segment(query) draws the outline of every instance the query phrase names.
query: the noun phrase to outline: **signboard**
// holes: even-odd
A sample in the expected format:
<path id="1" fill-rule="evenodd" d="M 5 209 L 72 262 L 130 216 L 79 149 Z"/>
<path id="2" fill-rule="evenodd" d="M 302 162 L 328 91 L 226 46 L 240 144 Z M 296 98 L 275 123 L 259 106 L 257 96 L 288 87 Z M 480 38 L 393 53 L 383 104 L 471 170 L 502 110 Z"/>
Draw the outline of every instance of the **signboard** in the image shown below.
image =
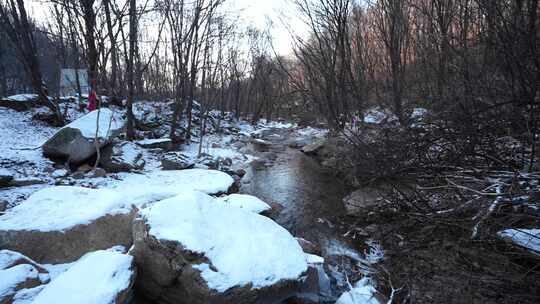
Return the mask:
<path id="1" fill-rule="evenodd" d="M 88 95 L 89 91 L 88 74 L 86 69 L 61 69 L 60 82 L 60 96 L 75 96 L 78 94 L 77 85 L 77 79 L 79 82 L 82 95 Z"/>

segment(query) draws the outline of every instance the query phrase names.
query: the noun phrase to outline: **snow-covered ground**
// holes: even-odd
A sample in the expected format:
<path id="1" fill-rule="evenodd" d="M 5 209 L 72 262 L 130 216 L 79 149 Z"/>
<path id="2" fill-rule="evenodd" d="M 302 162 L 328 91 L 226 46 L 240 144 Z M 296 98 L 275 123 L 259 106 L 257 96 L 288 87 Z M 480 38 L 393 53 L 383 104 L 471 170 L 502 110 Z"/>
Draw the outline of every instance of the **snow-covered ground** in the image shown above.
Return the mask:
<path id="1" fill-rule="evenodd" d="M 88 187 L 98 187 L 102 184 L 110 184 L 115 182 L 118 178 L 122 179 L 131 174 L 121 174 L 95 178 L 90 174 L 75 179 L 71 177 L 72 172 L 67 168 L 58 168 L 56 164 L 42 155 L 41 145 L 54 135 L 60 128 L 50 126 L 32 118 L 38 114 L 49 113 L 46 108 L 35 108 L 21 112 L 6 108 L 0 107 L 0 143 L 0 168 L 16 178 L 33 178 L 36 182 L 24 187 L 16 187 L 0 189 L 0 201 L 7 201 L 10 206 L 14 206 L 27 198 L 34 192 L 58 183 Z M 205 155 L 215 158 L 231 158 L 234 168 L 241 168 L 256 158 L 245 151 L 241 151 L 232 144 L 244 137 L 249 137 L 252 133 L 262 129 L 268 129 L 269 125 L 275 127 L 286 127 L 287 125 L 276 123 L 253 125 L 241 121 L 235 124 L 240 132 L 236 134 L 209 134 L 204 137 L 201 152 Z M 75 103 L 65 103 L 60 107 L 67 107 L 67 121 L 79 119 L 69 125 L 86 131 L 89 137 L 95 136 L 95 117 L 78 111 Z M 160 119 L 160 113 L 165 113 L 168 108 L 167 103 L 154 102 L 150 106 L 142 103 L 137 103 L 136 116 L 143 117 L 149 116 L 153 119 Z M 117 109 L 113 111 L 104 108 L 100 115 L 101 124 L 108 126 L 100 129 L 100 134 L 107 131 L 110 122 L 112 129 L 116 129 L 123 113 Z M 142 149 L 143 156 L 141 161 L 145 163 L 144 172 L 148 174 L 160 169 L 159 153 L 146 149 Z M 194 138 L 192 143 L 182 146 L 181 152 L 195 159 L 199 154 L 199 138 Z M 169 139 L 146 138 L 141 142 L 154 142 L 165 141 Z M 128 160 L 132 159 L 137 155 L 135 150 L 132 154 L 123 157 Z M 113 120 L 109 119 L 114 116 Z"/>

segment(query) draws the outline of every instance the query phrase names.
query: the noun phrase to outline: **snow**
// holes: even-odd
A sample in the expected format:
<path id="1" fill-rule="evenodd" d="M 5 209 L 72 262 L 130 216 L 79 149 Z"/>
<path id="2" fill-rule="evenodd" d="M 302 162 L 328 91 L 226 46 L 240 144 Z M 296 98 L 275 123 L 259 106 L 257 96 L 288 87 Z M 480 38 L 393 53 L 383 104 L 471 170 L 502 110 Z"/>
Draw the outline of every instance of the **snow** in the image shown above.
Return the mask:
<path id="1" fill-rule="evenodd" d="M 498 233 L 500 237 L 506 238 L 518 245 L 533 251 L 540 253 L 540 229 L 506 229 Z"/>
<path id="2" fill-rule="evenodd" d="M 77 225 L 87 224 L 94 220 L 107 214 L 129 213 L 130 209 L 127 203 L 130 203 L 119 193 L 105 189 L 93 189 L 71 186 L 58 186 L 40 190 L 33 194 L 25 201 L 19 205 L 10 209 L 2 216 L 0 216 L 0 230 L 36 230 L 45 232 L 69 229 Z"/>
<path id="3" fill-rule="evenodd" d="M 125 142 L 119 147 L 120 151 L 119 150 L 120 154 L 119 156 L 113 156 L 113 158 L 120 158 L 122 162 L 135 165 L 139 159 L 140 156 L 142 152 L 138 146 L 130 142 Z M 116 151 L 114 151 L 116 155 Z"/>
<path id="4" fill-rule="evenodd" d="M 296 126 L 296 124 L 281 122 L 277 121 L 273 121 L 267 122 L 267 120 L 265 119 L 261 119 L 258 124 L 258 126 L 261 126 L 265 128 L 285 129 L 297 127 Z"/>
<path id="5" fill-rule="evenodd" d="M 146 174 L 131 174 L 126 176 L 124 180 L 110 182 L 107 186 L 121 194 L 126 202 L 140 206 L 144 204 L 153 202 L 172 197 L 186 191 L 190 191 L 195 190 L 210 194 L 214 194 L 227 191 L 234 182 L 234 179 L 227 174 L 219 171 L 199 169 L 186 169 L 188 170 L 168 171 L 153 171 Z"/>
<path id="6" fill-rule="evenodd" d="M 39 277 L 38 270 L 34 266 L 27 264 L 20 264 L 4 270 L 0 270 L 0 300 L 6 296 L 14 293 L 17 286 L 22 283 L 29 279 L 38 279 Z"/>
<path id="7" fill-rule="evenodd" d="M 142 146 L 151 145 L 159 143 L 166 143 L 171 142 L 171 139 L 169 138 L 159 138 L 157 139 L 146 139 L 138 141 L 136 143 Z"/>
<path id="8" fill-rule="evenodd" d="M 34 304 L 69 303 L 85 304 L 114 303 L 119 293 L 125 291 L 130 285 L 134 273 L 132 267 L 133 257 L 113 251 L 101 250 L 87 254 L 77 261 L 73 266 L 53 280 L 36 296 L 33 302 Z"/>
<path id="9" fill-rule="evenodd" d="M 123 121 L 118 114 L 116 114 L 111 110 L 107 108 L 101 108 L 100 110 L 96 110 L 89 113 L 72 122 L 61 129 L 68 128 L 76 129 L 80 130 L 83 137 L 92 139 L 96 137 L 96 133 L 97 123 L 99 127 L 97 134 L 99 138 L 108 138 L 110 134 L 115 132 L 123 128 Z M 98 122 L 98 112 L 99 114 L 99 123 Z"/>
<path id="10" fill-rule="evenodd" d="M 32 260 L 21 254 L 17 252 L 5 249 L 4 250 L 0 250 L 0 270 L 6 269 L 12 266 L 13 266 L 13 264 L 19 260 L 24 259 L 33 262 Z"/>
<path id="11" fill-rule="evenodd" d="M 42 291 L 45 286 L 46 285 L 42 285 L 32 288 L 28 288 L 19 290 L 13 297 L 13 304 L 30 304 L 34 301 L 33 300 L 37 294 Z"/>
<path id="12" fill-rule="evenodd" d="M 306 262 L 309 264 L 323 264 L 324 262 L 324 258 L 317 255 L 311 254 L 306 253 Z"/>
<path id="13" fill-rule="evenodd" d="M 12 176 L 13 174 L 13 172 L 4 168 L 0 168 L 0 176 Z"/>
<path id="14" fill-rule="evenodd" d="M 333 255 L 338 256 L 346 256 L 354 260 L 358 261 L 362 261 L 363 259 L 357 251 L 351 248 L 346 244 L 336 239 L 331 239 L 326 241 L 326 243 L 323 247 L 323 248 L 325 252 L 325 256 L 329 256 Z"/>
<path id="15" fill-rule="evenodd" d="M 304 137 L 315 137 L 320 138 L 324 137 L 328 134 L 328 130 L 326 129 L 314 128 L 309 126 L 307 127 L 296 130 L 296 132 L 299 136 Z"/>
<path id="16" fill-rule="evenodd" d="M 379 124 L 385 121 L 390 121 L 388 122 L 396 121 L 397 117 L 388 111 L 379 107 L 375 107 L 370 109 L 366 111 L 364 118 L 364 122 L 367 123 L 375 124 Z"/>
<path id="17" fill-rule="evenodd" d="M 233 194 L 218 198 L 219 202 L 225 205 L 243 209 L 252 212 L 257 213 L 261 213 L 269 210 L 272 208 L 268 204 L 258 198 L 254 196 L 243 194 Z"/>
<path id="18" fill-rule="evenodd" d="M 206 154 L 211 155 L 214 159 L 219 157 L 224 158 L 229 158 L 239 160 L 244 160 L 247 158 L 243 154 L 236 151 L 232 149 L 220 148 L 213 148 L 209 145 L 204 145 L 203 143 L 202 153 Z M 199 144 L 191 144 L 184 147 L 182 151 L 185 155 L 190 157 L 196 159 L 198 155 Z"/>
<path id="19" fill-rule="evenodd" d="M 37 94 L 16 94 L 18 95 L 14 95 L 3 98 L 3 100 L 16 101 L 22 102 L 29 101 L 33 101 L 39 98 Z"/>
<path id="20" fill-rule="evenodd" d="M 185 192 L 177 196 L 160 202 L 140 211 L 150 228 L 149 233 L 159 239 L 163 240 L 178 241 L 188 250 L 202 254 L 207 258 L 213 267 L 204 263 L 196 266 L 209 287 L 219 292 L 223 292 L 234 286 L 244 286 L 251 283 L 253 288 L 260 288 L 274 284 L 281 280 L 298 279 L 307 269 L 306 257 L 298 243 L 289 232 L 268 218 L 239 208 L 232 208 L 216 203 L 216 199 L 203 193 L 194 191 Z"/>
<path id="21" fill-rule="evenodd" d="M 31 175 L 41 170 L 48 165 L 53 163 L 44 158 L 40 149 L 31 149 L 38 147 L 55 133 L 55 129 L 32 120 L 32 112 L 18 112 L 13 110 L 0 107 L 0 128 L 3 132 L 0 132 L 0 162 L 5 166 L 12 164 L 12 170 L 20 171 L 24 168 L 26 175 Z"/>
<path id="22" fill-rule="evenodd" d="M 376 291 L 374 287 L 372 286 L 367 278 L 363 278 L 363 279 L 357 282 L 354 287 L 350 291 L 346 292 L 340 296 L 336 303 L 337 304 L 381 304 L 375 297 Z"/>
<path id="23" fill-rule="evenodd" d="M 424 108 L 416 107 L 418 108 L 414 108 L 411 114 L 411 118 L 416 119 L 420 119 L 424 117 L 428 114 L 428 110 Z"/>
<path id="24" fill-rule="evenodd" d="M 41 264 L 40 266 L 47 270 L 49 276 L 51 280 L 53 280 L 73 266 L 76 262 L 69 262 L 71 263 L 55 264 Z"/>
<path id="25" fill-rule="evenodd" d="M 231 147 L 232 136 L 208 135 L 203 138 L 203 143 L 201 152 L 210 156 L 215 159 L 218 158 L 229 158 L 233 160 L 233 164 L 242 164 L 248 162 L 252 159 L 252 155 L 247 155 L 240 152 Z M 185 155 L 195 159 L 199 156 L 199 143 L 192 143 L 183 147 L 182 152 Z M 217 143 L 217 147 L 212 146 Z"/>
<path id="26" fill-rule="evenodd" d="M 51 175 L 51 176 L 55 178 L 59 178 L 67 176 L 69 173 L 69 171 L 65 169 L 58 169 L 54 171 L 53 171 Z"/>

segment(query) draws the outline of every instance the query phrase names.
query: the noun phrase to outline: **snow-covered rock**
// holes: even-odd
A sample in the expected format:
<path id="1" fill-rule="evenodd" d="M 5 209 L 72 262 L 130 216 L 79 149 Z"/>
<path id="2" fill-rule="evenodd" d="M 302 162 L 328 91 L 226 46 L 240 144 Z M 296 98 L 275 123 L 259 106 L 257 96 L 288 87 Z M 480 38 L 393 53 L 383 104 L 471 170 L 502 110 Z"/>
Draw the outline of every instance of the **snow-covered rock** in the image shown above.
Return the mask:
<path id="1" fill-rule="evenodd" d="M 301 148 L 301 151 L 306 154 L 315 154 L 326 145 L 326 140 L 324 139 L 317 139 L 317 140 L 310 144 L 306 145 Z"/>
<path id="2" fill-rule="evenodd" d="M 306 257 L 296 240 L 284 229 L 268 218 L 239 208 L 233 208 L 217 203 L 215 198 L 199 192 L 191 191 L 160 202 L 140 211 L 140 217 L 134 223 L 134 247 L 131 252 L 140 268 L 140 277 L 137 281 L 139 290 L 150 299 L 163 302 L 206 303 L 275 303 L 292 295 L 298 288 L 300 279 L 307 270 Z"/>
<path id="3" fill-rule="evenodd" d="M 21 253 L 5 249 L 0 251 L 0 269 L 6 269 L 12 267 L 16 265 L 25 264 L 29 264 L 33 266 L 39 270 L 39 272 L 43 272 L 43 273 L 47 272 L 43 267 L 31 259 L 22 254 Z"/>
<path id="4" fill-rule="evenodd" d="M 88 304 L 109 303 L 124 303 L 127 299 L 134 281 L 135 274 L 132 256 L 109 250 L 99 250 L 85 255 L 66 271 L 46 285 L 43 289 L 34 299 L 32 303 L 37 304 L 66 303 Z"/>
<path id="5" fill-rule="evenodd" d="M 189 155 L 187 155 L 184 153 L 175 151 L 169 152 L 164 154 L 161 159 L 161 166 L 163 170 L 182 170 L 192 168 L 195 164 L 195 159 Z"/>
<path id="6" fill-rule="evenodd" d="M 15 95 L 9 96 L 1 99 L 6 100 L 8 100 L 20 102 L 30 101 L 34 101 L 38 99 L 38 95 L 36 94 L 19 94 Z"/>
<path id="7" fill-rule="evenodd" d="M 234 179 L 227 174 L 219 171 L 199 169 L 185 169 L 187 170 L 169 171 L 155 171 L 145 174 L 132 174 L 127 176 L 121 181 L 112 182 L 108 186 L 113 189 L 122 194 L 125 200 L 138 206 L 172 197 L 181 193 L 194 190 L 210 194 L 226 193 L 234 183 Z"/>
<path id="8" fill-rule="evenodd" d="M 95 137 L 99 139 L 98 147 L 100 148 L 104 146 L 120 133 L 124 125 L 123 120 L 111 110 L 103 107 L 100 111 L 96 110 L 91 112 L 72 122 L 59 130 L 48 140 L 42 146 L 43 152 L 45 156 L 53 158 L 64 158 L 73 163 L 79 163 L 94 155 L 96 152 Z"/>
<path id="9" fill-rule="evenodd" d="M 540 229 L 507 229 L 499 232 L 498 235 L 502 238 L 527 249 L 540 255 Z"/>
<path id="10" fill-rule="evenodd" d="M 381 107 L 377 107 L 367 110 L 364 116 L 364 122 L 369 124 L 373 124 L 390 123 L 398 121 L 398 118 L 388 110 L 380 108 Z"/>
<path id="11" fill-rule="evenodd" d="M 141 140 L 136 142 L 136 144 L 144 148 L 151 149 L 158 148 L 165 149 L 169 149 L 173 141 L 169 138 L 160 138 L 158 139 L 147 139 Z"/>
<path id="12" fill-rule="evenodd" d="M 231 195 L 220 197 L 216 200 L 225 205 L 230 207 L 239 208 L 252 212 L 260 214 L 271 210 L 271 206 L 266 203 L 258 198 L 254 196 L 243 194 L 229 194 Z"/>
<path id="13" fill-rule="evenodd" d="M 411 118 L 415 120 L 419 120 L 423 119 L 427 114 L 428 116 L 429 111 L 427 109 L 419 107 L 415 108 L 414 108 L 411 114 Z"/>
<path id="14" fill-rule="evenodd" d="M 9 186 L 11 181 L 14 179 L 13 173 L 10 171 L 6 169 L 2 168 L 0 168 L 0 188 Z"/>
<path id="15" fill-rule="evenodd" d="M 58 263 L 76 260 L 88 251 L 109 248 L 115 245 L 130 246 L 132 242 L 131 235 L 131 224 L 134 214 L 129 204 L 122 194 L 106 189 L 92 189 L 68 186 L 62 186 L 43 189 L 35 193 L 19 205 L 8 210 L 4 215 L 0 216 L 0 247 L 18 251 L 39 262 Z"/>
<path id="16" fill-rule="evenodd" d="M 0 107 L 4 107 L 13 109 L 17 111 L 24 111 L 36 106 L 37 106 L 38 96 L 37 94 L 17 94 L 19 95 L 14 95 L 2 98 L 0 98 Z"/>
<path id="17" fill-rule="evenodd" d="M 134 170 L 140 170 L 144 168 L 145 162 L 143 158 L 143 152 L 140 147 L 133 143 L 129 142 L 120 142 L 105 146 L 101 151 L 100 164 L 106 171 L 115 173 L 120 172 L 128 172 Z"/>
<path id="18" fill-rule="evenodd" d="M 364 278 L 355 284 L 355 285 L 350 291 L 346 292 L 340 296 L 336 303 L 337 304 L 378 304 L 382 303 L 375 297 L 377 291 L 375 289 L 370 283 L 368 279 Z"/>
<path id="19" fill-rule="evenodd" d="M 10 303 L 11 298 L 16 294 L 19 290 L 27 288 L 32 288 L 43 284 L 39 278 L 39 272 L 34 266 L 27 264 L 20 264 L 7 269 L 0 270 L 0 303 Z"/>
<path id="20" fill-rule="evenodd" d="M 46 269 L 20 253 L 8 250 L 0 250 L 0 303 L 7 303 L 16 302 L 15 299 L 20 292 L 24 292 L 24 290 L 36 288 L 35 287 L 48 282 L 50 277 Z"/>
<path id="21" fill-rule="evenodd" d="M 61 178 L 66 177 L 69 173 L 70 172 L 66 169 L 55 169 L 51 174 L 52 177 L 57 178 Z"/>
<path id="22" fill-rule="evenodd" d="M 272 143 L 268 141 L 261 139 L 259 139 L 253 138 L 251 141 L 252 144 L 263 147 L 268 147 L 272 145 Z"/>

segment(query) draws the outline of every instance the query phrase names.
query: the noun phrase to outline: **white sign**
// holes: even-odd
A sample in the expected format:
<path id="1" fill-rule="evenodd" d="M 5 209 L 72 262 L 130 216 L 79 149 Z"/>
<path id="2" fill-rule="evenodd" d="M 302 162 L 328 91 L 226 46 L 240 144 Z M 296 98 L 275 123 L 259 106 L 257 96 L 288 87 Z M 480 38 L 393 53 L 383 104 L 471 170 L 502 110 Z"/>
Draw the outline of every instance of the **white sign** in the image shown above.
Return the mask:
<path id="1" fill-rule="evenodd" d="M 89 91 L 88 74 L 86 69 L 61 69 L 60 82 L 60 96 L 74 96 L 78 94 L 77 81 L 79 81 L 80 88 L 83 95 L 88 95 Z"/>

